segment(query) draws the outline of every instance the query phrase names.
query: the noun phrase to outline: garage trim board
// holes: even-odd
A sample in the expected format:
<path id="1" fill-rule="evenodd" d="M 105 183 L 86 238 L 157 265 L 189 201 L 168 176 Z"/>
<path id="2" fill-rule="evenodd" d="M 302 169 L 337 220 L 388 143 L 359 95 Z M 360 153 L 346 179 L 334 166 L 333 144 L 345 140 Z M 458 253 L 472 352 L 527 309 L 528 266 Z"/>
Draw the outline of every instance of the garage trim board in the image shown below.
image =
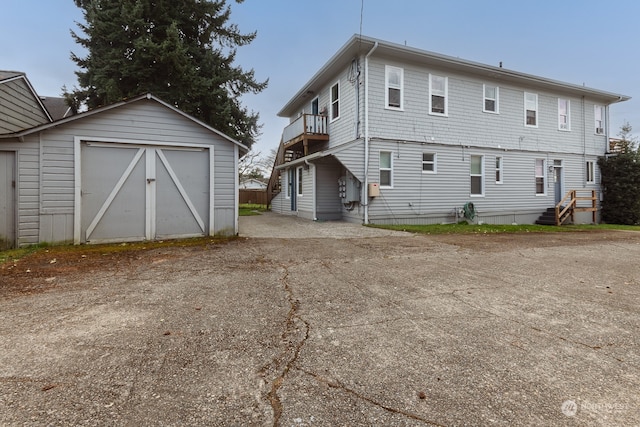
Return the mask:
<path id="1" fill-rule="evenodd" d="M 74 154 L 75 160 L 74 243 L 104 243 L 119 241 L 151 240 L 161 238 L 195 237 L 214 234 L 214 147 L 206 144 L 164 143 L 153 141 L 74 137 Z M 87 179 L 86 170 L 97 167 L 104 167 L 105 181 Z M 176 233 L 167 234 L 167 221 L 180 230 Z M 189 180 L 188 188 L 192 189 L 196 185 L 198 190 L 189 194 L 182 179 Z M 118 228 L 129 228 L 125 234 L 118 234 Z M 159 224 L 159 217 L 166 222 Z M 95 175 L 97 171 L 92 169 L 91 174 Z M 112 159 L 117 156 L 117 163 Z M 102 155 L 106 156 L 102 163 Z"/>

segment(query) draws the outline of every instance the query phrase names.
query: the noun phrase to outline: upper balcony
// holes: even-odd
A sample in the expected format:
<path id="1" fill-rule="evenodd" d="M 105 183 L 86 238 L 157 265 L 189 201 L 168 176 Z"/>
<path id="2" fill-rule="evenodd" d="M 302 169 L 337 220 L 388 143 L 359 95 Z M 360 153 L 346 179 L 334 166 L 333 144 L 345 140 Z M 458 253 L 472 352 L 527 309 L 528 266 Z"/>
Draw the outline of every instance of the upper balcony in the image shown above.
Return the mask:
<path id="1" fill-rule="evenodd" d="M 323 115 L 306 114 L 302 114 L 284 129 L 282 138 L 284 150 L 298 151 L 304 156 L 309 155 L 309 142 L 329 141 L 328 126 L 328 121 L 327 116 Z"/>

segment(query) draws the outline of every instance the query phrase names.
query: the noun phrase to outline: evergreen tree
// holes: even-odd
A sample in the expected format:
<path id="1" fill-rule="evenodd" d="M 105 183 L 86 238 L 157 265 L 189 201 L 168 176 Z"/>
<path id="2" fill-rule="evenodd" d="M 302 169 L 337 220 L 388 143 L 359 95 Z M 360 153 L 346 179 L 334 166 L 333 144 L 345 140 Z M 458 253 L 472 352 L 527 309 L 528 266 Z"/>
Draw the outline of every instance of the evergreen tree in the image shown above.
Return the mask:
<path id="1" fill-rule="evenodd" d="M 618 145 L 619 153 L 608 157 L 601 157 L 598 161 L 601 173 L 601 184 L 603 189 L 602 220 L 607 223 L 626 224 L 631 225 L 640 223 L 640 153 L 635 149 L 636 141 L 632 136 L 632 126 L 625 122 L 619 134 L 620 138 Z"/>
<path id="2" fill-rule="evenodd" d="M 93 108 L 146 93 L 151 93 L 248 146 L 252 144 L 259 133 L 258 114 L 243 107 L 239 99 L 243 94 L 261 92 L 266 86 L 268 81 L 260 82 L 256 81 L 253 69 L 246 71 L 234 64 L 237 47 L 247 45 L 256 38 L 256 33 L 242 34 L 236 25 L 228 23 L 231 11 L 225 0 L 73 0 L 81 8 L 86 22 L 77 24 L 86 37 L 81 36 L 72 31 L 72 37 L 89 52 L 83 59 L 72 53 L 71 57 L 81 70 L 76 72 L 80 88 L 64 94 L 68 103 L 76 110 L 82 105 Z"/>

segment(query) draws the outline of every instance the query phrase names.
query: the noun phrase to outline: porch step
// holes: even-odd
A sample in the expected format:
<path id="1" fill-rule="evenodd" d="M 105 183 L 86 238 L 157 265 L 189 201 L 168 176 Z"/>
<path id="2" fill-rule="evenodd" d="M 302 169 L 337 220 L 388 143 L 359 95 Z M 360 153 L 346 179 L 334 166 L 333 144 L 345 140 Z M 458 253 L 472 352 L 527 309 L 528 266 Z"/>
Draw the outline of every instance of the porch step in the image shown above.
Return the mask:
<path id="1" fill-rule="evenodd" d="M 535 222 L 536 224 L 543 225 L 556 225 L 555 212 L 555 207 L 553 208 L 549 208 L 544 212 L 540 216 Z"/>

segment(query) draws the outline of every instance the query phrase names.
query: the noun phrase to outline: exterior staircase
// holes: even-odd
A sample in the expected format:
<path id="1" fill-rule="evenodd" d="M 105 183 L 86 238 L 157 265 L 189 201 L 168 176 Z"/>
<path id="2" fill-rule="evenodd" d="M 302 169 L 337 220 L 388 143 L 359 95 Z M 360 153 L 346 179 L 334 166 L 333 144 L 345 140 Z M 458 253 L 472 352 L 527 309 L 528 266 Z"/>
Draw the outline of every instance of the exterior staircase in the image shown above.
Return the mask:
<path id="1" fill-rule="evenodd" d="M 596 224 L 597 201 L 596 190 L 582 190 L 570 190 L 560 202 L 555 207 L 549 208 L 536 220 L 535 224 L 546 225 L 551 225 L 560 226 L 569 220 L 570 224 L 574 222 L 574 212 L 592 212 L 592 223 Z M 590 192 L 590 196 L 578 196 L 578 193 Z M 589 206 L 585 206 L 583 202 L 590 202 Z"/>

